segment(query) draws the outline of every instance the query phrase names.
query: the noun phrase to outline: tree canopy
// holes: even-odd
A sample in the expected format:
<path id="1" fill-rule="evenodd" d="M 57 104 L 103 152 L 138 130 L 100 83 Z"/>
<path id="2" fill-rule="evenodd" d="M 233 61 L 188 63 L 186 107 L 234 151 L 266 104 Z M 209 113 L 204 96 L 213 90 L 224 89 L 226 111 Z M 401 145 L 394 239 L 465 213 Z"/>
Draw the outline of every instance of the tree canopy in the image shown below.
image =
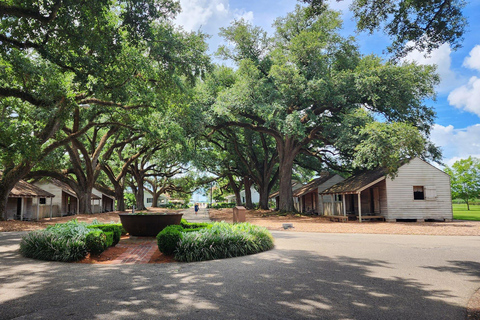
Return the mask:
<path id="1" fill-rule="evenodd" d="M 479 197 L 480 193 L 480 159 L 473 157 L 469 157 L 466 159 L 461 159 L 457 161 L 450 167 L 445 167 L 445 172 L 449 174 L 451 178 L 452 198 L 455 199 L 462 199 L 467 205 L 467 210 L 470 210 L 470 201 Z"/>
<path id="2" fill-rule="evenodd" d="M 399 162 L 403 157 L 415 155 L 425 156 L 428 134 L 434 118 L 434 111 L 424 104 L 424 100 L 434 96 L 434 85 L 439 81 L 432 67 L 406 63 L 398 64 L 387 62 L 373 55 L 361 56 L 353 38 L 345 38 L 340 35 L 341 21 L 337 12 L 326 10 L 320 15 L 310 15 L 305 8 L 298 6 L 293 12 L 275 21 L 276 33 L 269 39 L 262 30 L 243 21 L 237 21 L 221 32 L 232 48 L 221 48 L 219 55 L 236 63 L 238 68 L 234 70 L 222 69 L 217 81 L 200 83 L 198 101 L 203 107 L 211 128 L 218 131 L 233 125 L 271 136 L 275 141 L 279 159 L 280 197 L 280 210 L 292 211 L 291 179 L 294 160 L 301 152 L 317 158 L 332 168 L 343 162 L 351 162 L 365 166 L 383 163 L 386 156 L 383 152 L 367 155 L 359 151 L 365 150 L 366 144 L 373 147 L 396 149 L 400 144 L 406 152 L 389 155 Z M 385 134 L 386 139 L 365 139 L 366 135 L 375 133 L 392 131 L 405 133 L 392 140 L 392 135 Z M 378 117 L 384 119 L 382 129 L 375 122 Z M 388 163 L 395 172 L 394 162 L 391 158 Z"/>

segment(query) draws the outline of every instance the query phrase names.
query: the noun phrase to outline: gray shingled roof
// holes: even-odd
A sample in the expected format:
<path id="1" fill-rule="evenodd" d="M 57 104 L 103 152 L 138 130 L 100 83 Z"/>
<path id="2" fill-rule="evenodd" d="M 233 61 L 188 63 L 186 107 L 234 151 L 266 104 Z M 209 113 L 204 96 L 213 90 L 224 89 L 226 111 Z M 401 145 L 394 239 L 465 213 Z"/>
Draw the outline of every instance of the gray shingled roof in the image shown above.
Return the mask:
<path id="1" fill-rule="evenodd" d="M 381 178 L 385 178 L 386 174 L 386 170 L 383 168 L 378 168 L 376 169 L 362 172 L 356 175 L 352 176 L 345 180 L 336 184 L 322 192 L 322 194 L 327 194 L 350 193 L 356 193 L 364 187 L 373 182 Z"/>
<path id="2" fill-rule="evenodd" d="M 327 181 L 334 176 L 329 173 L 324 173 L 318 178 L 313 180 L 294 191 L 293 194 L 294 197 L 299 197 L 312 191 L 316 190 L 319 186 Z"/>
<path id="3" fill-rule="evenodd" d="M 15 198 L 30 197 L 49 198 L 54 197 L 54 195 L 36 186 L 26 182 L 22 180 L 20 180 L 10 192 L 8 197 Z"/>

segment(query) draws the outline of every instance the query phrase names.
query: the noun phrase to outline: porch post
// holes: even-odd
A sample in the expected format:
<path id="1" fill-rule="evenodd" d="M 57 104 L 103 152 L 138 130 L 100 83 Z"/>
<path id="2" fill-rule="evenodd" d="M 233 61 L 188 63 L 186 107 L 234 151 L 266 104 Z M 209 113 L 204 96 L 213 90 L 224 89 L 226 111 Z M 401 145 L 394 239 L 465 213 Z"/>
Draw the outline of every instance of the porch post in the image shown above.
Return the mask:
<path id="1" fill-rule="evenodd" d="M 76 198 L 77 208 L 75 215 L 78 215 L 79 213 L 79 200 L 80 199 Z"/>
<path id="2" fill-rule="evenodd" d="M 52 218 L 52 207 L 53 197 L 49 198 L 51 199 L 50 204 L 50 221 Z"/>
<path id="3" fill-rule="evenodd" d="M 343 194 L 342 197 L 343 213 L 345 217 L 346 215 L 346 205 L 345 196 L 347 195 Z"/>
<path id="4" fill-rule="evenodd" d="M 39 199 L 41 199 L 37 197 L 36 200 L 37 200 L 37 204 L 36 217 L 36 221 L 40 220 L 39 219 Z"/>
<path id="5" fill-rule="evenodd" d="M 320 213 L 319 211 L 319 215 L 324 215 L 324 201 L 323 194 L 320 194 L 321 206 L 321 207 L 322 212 Z"/>
<path id="6" fill-rule="evenodd" d="M 361 205 L 361 192 L 358 192 L 358 202 L 359 218 L 359 222 L 362 222 L 362 218 Z"/>
<path id="7" fill-rule="evenodd" d="M 334 194 L 332 200 L 332 207 L 333 215 L 336 215 L 336 194 Z"/>
<path id="8" fill-rule="evenodd" d="M 21 210 L 20 221 L 23 221 L 24 214 L 25 200 L 24 202 L 25 198 L 20 198 L 22 199 L 21 202 Z"/>

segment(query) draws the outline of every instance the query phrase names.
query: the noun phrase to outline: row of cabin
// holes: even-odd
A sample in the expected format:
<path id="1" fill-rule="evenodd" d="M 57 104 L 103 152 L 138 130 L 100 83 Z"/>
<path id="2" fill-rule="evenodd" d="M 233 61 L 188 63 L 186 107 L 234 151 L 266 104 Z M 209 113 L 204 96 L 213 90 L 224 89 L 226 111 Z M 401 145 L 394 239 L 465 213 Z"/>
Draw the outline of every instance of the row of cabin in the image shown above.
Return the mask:
<path id="1" fill-rule="evenodd" d="M 68 215 L 73 215 L 79 213 L 79 202 L 76 193 L 67 184 L 55 179 L 37 181 L 33 185 L 22 180 L 18 182 L 9 194 L 6 209 L 6 220 L 36 220 L 47 217 L 56 217 Z M 95 213 L 114 211 L 115 201 L 114 197 L 101 192 L 93 188 L 91 198 L 92 212 Z"/>
<path id="2" fill-rule="evenodd" d="M 398 168 L 397 176 L 393 179 L 387 176 L 385 170 L 380 168 L 363 172 L 345 179 L 338 175 L 324 173 L 318 178 L 305 185 L 295 184 L 292 187 L 295 209 L 300 212 L 330 216 L 347 216 L 351 219 L 363 220 L 372 217 L 381 217 L 387 221 L 408 220 L 418 221 L 431 220 L 438 220 L 449 221 L 453 219 L 450 179 L 449 175 L 419 158 L 413 158 Z M 278 192 L 269 196 L 275 199 L 278 207 Z"/>

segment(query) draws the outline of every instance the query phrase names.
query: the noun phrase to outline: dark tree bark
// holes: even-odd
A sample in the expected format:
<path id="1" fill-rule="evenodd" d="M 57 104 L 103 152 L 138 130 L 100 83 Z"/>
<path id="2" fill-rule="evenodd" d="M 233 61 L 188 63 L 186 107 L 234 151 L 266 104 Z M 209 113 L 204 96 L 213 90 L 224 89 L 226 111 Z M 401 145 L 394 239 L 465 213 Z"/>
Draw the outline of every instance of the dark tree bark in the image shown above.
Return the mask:
<path id="1" fill-rule="evenodd" d="M 232 175 L 231 174 L 227 174 L 227 176 L 230 186 L 233 191 L 235 195 L 236 202 L 236 206 L 241 206 L 242 204 L 240 192 L 240 188 L 237 185 Z"/>
<path id="2" fill-rule="evenodd" d="M 251 189 L 252 183 L 249 177 L 247 175 L 245 178 L 244 176 L 244 181 L 245 199 L 245 207 L 250 210 L 254 208 L 252 201 Z"/>

